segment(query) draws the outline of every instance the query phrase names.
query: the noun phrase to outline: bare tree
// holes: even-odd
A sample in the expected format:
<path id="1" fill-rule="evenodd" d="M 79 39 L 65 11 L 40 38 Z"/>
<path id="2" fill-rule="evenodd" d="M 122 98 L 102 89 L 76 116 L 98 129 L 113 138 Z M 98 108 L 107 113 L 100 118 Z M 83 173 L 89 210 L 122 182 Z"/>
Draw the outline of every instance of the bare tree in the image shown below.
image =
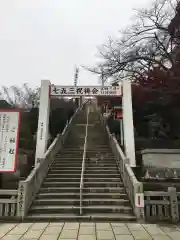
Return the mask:
<path id="1" fill-rule="evenodd" d="M 172 67 L 174 63 L 172 55 L 173 45 L 171 37 L 169 32 L 168 27 L 176 11 L 177 0 L 156 0 L 150 8 L 140 9 L 136 10 L 135 9 L 136 13 L 134 17 L 133 24 L 129 26 L 126 30 L 121 30 L 121 37 L 116 39 L 109 38 L 107 44 L 102 45 L 98 50 L 100 55 L 101 61 L 96 67 L 92 68 L 85 68 L 90 71 L 101 75 L 103 70 L 104 79 L 106 79 L 113 76 L 115 79 L 127 77 L 133 80 L 136 80 L 153 67 L 159 67 L 165 71 Z"/>
<path id="2" fill-rule="evenodd" d="M 28 84 L 23 84 L 23 86 L 22 87 L 12 86 L 8 87 L 2 86 L 1 97 L 2 98 L 3 98 L 12 105 L 16 107 L 27 108 L 37 107 L 39 103 L 39 88 L 35 88 L 33 89 L 28 86 Z"/>

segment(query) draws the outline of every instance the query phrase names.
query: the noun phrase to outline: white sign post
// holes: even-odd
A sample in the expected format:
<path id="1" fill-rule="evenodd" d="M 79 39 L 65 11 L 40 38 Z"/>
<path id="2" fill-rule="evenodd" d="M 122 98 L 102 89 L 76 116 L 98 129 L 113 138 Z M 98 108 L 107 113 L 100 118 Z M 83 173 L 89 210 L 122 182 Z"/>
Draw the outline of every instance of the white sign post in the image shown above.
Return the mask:
<path id="1" fill-rule="evenodd" d="M 15 172 L 16 170 L 16 166 L 18 154 L 19 135 L 20 119 L 20 112 L 16 110 L 5 110 L 1 110 L 0 108 L 0 172 Z"/>
<path id="2" fill-rule="evenodd" d="M 49 132 L 49 119 L 50 101 L 50 88 L 51 84 L 50 81 L 46 80 L 41 80 L 40 101 L 39 113 L 38 122 L 37 139 L 36 146 L 35 165 L 36 167 L 41 160 L 44 156 L 45 153 L 47 149 L 47 145 Z"/>
<path id="3" fill-rule="evenodd" d="M 136 167 L 135 147 L 134 134 L 133 116 L 132 103 L 132 99 L 131 82 L 125 79 L 122 81 L 123 91 L 122 103 L 123 107 L 123 121 L 124 139 L 125 153 L 127 158 L 129 159 L 129 163 L 131 167 Z"/>

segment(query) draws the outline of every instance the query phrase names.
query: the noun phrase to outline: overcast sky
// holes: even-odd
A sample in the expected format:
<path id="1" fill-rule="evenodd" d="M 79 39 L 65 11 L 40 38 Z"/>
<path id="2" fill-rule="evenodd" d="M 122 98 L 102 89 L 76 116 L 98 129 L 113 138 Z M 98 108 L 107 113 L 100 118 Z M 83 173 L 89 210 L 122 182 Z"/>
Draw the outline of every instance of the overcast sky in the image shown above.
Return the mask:
<path id="1" fill-rule="evenodd" d="M 126 26 L 133 13 L 133 8 L 144 6 L 151 0 L 0 0 L 0 84 L 9 86 L 14 84 L 19 85 L 27 82 L 32 86 L 38 86 L 41 79 L 49 79 L 53 84 L 64 85 L 69 85 L 73 84 L 73 78 L 75 65 L 79 66 L 84 65 L 92 66 L 96 61 L 97 46 L 105 42 L 109 35 L 116 36 L 119 30 Z M 79 80 L 78 84 L 87 85 L 92 85 L 98 83 L 98 77 L 80 68 Z"/>

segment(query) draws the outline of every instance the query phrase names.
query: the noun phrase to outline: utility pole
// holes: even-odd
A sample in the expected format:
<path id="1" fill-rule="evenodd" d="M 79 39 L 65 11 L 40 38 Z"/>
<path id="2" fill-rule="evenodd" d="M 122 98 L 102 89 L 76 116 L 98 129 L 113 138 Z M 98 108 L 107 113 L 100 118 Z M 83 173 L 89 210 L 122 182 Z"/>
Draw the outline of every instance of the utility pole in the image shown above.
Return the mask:
<path id="1" fill-rule="evenodd" d="M 76 67 L 75 69 L 74 80 L 74 86 L 77 86 L 77 83 L 79 75 L 79 68 Z"/>
<path id="2" fill-rule="evenodd" d="M 75 67 L 74 81 L 74 85 L 76 88 L 77 84 L 79 75 L 79 68 L 77 67 Z M 80 99 L 76 98 L 75 97 L 75 101 L 78 106 L 82 105 L 81 104 L 81 99 L 79 98 Z"/>
<path id="3" fill-rule="evenodd" d="M 104 73 L 102 68 L 101 75 L 101 84 L 103 88 L 104 86 Z"/>

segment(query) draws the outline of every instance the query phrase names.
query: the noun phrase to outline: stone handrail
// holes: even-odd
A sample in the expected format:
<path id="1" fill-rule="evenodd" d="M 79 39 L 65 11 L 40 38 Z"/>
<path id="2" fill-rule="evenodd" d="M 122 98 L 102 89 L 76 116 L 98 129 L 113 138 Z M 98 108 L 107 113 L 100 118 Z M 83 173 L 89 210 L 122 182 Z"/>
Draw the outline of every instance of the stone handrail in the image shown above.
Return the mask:
<path id="1" fill-rule="evenodd" d="M 115 137 L 111 135 L 109 139 L 110 141 L 111 147 L 113 152 L 116 157 L 117 164 L 119 171 L 120 171 L 123 182 L 130 200 L 133 207 L 134 213 L 135 214 L 137 219 L 140 220 L 140 219 L 144 219 L 144 207 L 137 206 L 136 201 L 137 194 L 142 194 L 144 200 L 143 184 L 137 180 L 137 179 L 133 171 L 128 162 L 128 160 L 124 155 Z"/>
<path id="2" fill-rule="evenodd" d="M 138 181 L 132 169 L 129 164 L 128 160 L 121 149 L 121 148 L 115 137 L 111 134 L 106 122 L 105 118 L 101 115 L 100 119 L 108 136 L 110 145 L 114 155 L 115 155 L 117 163 L 118 168 L 122 178 L 125 188 L 130 200 L 133 207 L 134 213 L 136 217 L 138 220 L 143 219 L 144 219 L 144 206 L 142 207 L 137 206 L 136 201 L 137 195 L 141 196 L 141 200 L 144 200 L 143 185 L 142 183 Z"/>
<path id="3" fill-rule="evenodd" d="M 81 107 L 77 109 L 77 110 L 65 127 L 62 133 L 63 134 L 58 134 L 46 152 L 44 156 L 32 171 L 29 175 L 26 180 L 22 181 L 20 181 L 19 185 L 18 194 L 17 213 L 17 217 L 19 217 L 23 219 L 26 215 L 36 195 L 40 188 L 51 164 L 56 154 L 62 147 L 65 141 L 69 131 L 72 126 L 72 122 L 74 118 L 81 109 L 82 109 L 83 105 Z"/>

